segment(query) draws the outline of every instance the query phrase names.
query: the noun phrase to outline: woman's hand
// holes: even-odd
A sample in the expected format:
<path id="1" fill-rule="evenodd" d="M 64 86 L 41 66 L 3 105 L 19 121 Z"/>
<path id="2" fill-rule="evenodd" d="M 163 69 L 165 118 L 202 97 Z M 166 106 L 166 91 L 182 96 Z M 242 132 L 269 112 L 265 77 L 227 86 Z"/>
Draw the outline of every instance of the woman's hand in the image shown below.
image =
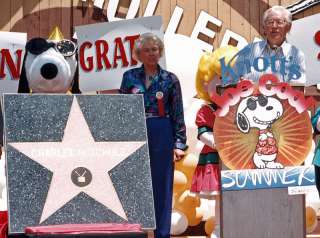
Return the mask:
<path id="1" fill-rule="evenodd" d="M 182 159 L 185 155 L 186 154 L 185 151 L 184 151 L 180 149 L 174 149 L 174 161 L 178 161 Z"/>

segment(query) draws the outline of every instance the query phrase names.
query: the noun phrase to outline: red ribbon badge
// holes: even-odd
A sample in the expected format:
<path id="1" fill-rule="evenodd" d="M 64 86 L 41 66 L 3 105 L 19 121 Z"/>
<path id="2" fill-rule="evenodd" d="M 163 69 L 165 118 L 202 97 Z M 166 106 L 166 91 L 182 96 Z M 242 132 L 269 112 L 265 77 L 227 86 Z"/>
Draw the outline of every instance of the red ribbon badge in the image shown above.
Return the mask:
<path id="1" fill-rule="evenodd" d="M 165 111 L 163 99 L 163 92 L 159 91 L 156 94 L 158 109 L 158 113 L 160 117 L 164 117 L 165 115 Z"/>

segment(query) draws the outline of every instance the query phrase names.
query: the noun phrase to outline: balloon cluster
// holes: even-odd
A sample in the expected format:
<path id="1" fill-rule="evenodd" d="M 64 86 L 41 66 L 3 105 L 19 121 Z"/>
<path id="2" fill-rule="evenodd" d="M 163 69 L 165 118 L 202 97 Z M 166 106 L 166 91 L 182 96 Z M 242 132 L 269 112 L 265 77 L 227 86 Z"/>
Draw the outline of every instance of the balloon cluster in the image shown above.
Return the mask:
<path id="1" fill-rule="evenodd" d="M 311 206 L 307 205 L 306 208 L 305 217 L 306 215 L 306 232 L 308 233 L 312 233 L 316 228 L 318 224 L 317 216 L 316 214 L 316 210 Z"/>
<path id="2" fill-rule="evenodd" d="M 190 227 L 199 225 L 201 221 L 205 219 L 206 210 L 211 210 L 203 207 L 200 198 L 194 194 L 191 194 L 189 189 L 191 185 L 192 177 L 198 161 L 197 157 L 194 153 L 189 153 L 185 158 L 176 163 L 174 174 L 173 197 L 173 208 L 171 222 L 171 235 L 179 235 L 186 231 L 189 225 Z M 213 232 L 214 228 L 214 217 L 211 216 L 206 219 L 205 228 L 206 232 L 209 236 Z"/>

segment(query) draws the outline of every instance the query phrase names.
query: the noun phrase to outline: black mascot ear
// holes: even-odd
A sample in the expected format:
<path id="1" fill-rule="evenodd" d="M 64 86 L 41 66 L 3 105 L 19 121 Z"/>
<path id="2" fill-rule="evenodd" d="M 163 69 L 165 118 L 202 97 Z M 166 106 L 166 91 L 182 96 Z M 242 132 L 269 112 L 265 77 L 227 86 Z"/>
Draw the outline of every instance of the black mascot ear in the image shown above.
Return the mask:
<path id="1" fill-rule="evenodd" d="M 79 67 L 77 64 L 77 68 L 75 72 L 72 84 L 72 86 L 71 90 L 72 94 L 81 94 L 81 92 L 79 88 Z"/>
<path id="2" fill-rule="evenodd" d="M 248 119 L 245 114 L 241 113 L 238 113 L 237 116 L 236 120 L 237 124 L 238 127 L 240 131 L 244 133 L 248 133 L 250 128 L 250 124 L 248 120 Z"/>
<path id="3" fill-rule="evenodd" d="M 79 86 L 79 62 L 77 65 L 77 66 L 74 76 L 72 84 L 71 92 L 74 94 L 81 94 L 81 92 Z M 78 62 L 78 52 L 77 50 L 75 54 L 76 58 L 77 62 Z"/>
<path id="4" fill-rule="evenodd" d="M 27 49 L 25 54 L 23 63 L 18 86 L 18 93 L 29 93 L 30 91 L 30 90 L 27 79 L 26 74 L 25 65 L 26 59 L 28 55 L 27 51 Z"/>

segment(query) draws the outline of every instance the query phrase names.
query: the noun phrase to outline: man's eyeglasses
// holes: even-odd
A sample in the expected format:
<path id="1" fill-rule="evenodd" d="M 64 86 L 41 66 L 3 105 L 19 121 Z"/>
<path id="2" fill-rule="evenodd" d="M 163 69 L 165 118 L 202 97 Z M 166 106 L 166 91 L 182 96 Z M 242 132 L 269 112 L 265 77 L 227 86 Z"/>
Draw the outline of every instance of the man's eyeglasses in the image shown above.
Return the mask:
<path id="1" fill-rule="evenodd" d="M 276 23 L 277 26 L 284 26 L 287 22 L 286 20 L 280 19 L 277 20 L 271 19 L 267 20 L 265 22 L 266 27 L 267 26 L 272 26 Z"/>

